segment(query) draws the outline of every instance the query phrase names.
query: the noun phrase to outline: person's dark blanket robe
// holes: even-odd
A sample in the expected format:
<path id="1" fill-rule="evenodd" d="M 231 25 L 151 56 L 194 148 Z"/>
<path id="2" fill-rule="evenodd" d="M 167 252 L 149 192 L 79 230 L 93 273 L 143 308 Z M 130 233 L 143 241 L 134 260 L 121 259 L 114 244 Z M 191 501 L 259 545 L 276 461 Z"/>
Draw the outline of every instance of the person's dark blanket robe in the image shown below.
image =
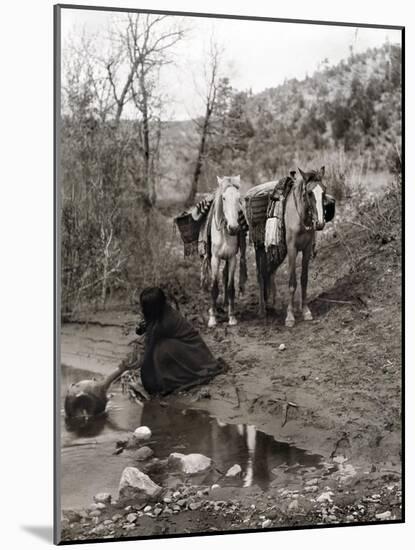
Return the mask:
<path id="1" fill-rule="evenodd" d="M 166 306 L 161 320 L 147 326 L 144 355 L 141 364 L 141 380 L 146 391 L 151 394 L 167 394 L 180 389 L 184 389 L 206 382 L 224 370 L 222 364 L 214 358 L 209 349 L 199 334 L 181 314 L 170 306 Z"/>

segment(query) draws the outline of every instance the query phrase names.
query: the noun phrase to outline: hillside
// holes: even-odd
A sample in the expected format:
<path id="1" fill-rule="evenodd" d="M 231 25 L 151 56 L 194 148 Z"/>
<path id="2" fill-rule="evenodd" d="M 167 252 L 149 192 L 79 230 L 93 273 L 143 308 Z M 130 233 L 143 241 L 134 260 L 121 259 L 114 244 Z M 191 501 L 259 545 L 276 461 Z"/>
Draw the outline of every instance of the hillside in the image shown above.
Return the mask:
<path id="1" fill-rule="evenodd" d="M 360 171 L 394 171 L 401 147 L 401 46 L 386 44 L 380 48 L 370 49 L 363 53 L 354 55 L 332 67 L 325 60 L 318 71 L 303 80 L 291 79 L 278 86 L 256 94 L 231 89 L 227 101 L 227 110 L 217 114 L 216 128 L 212 133 L 202 175 L 201 190 L 208 189 L 215 174 L 228 172 L 241 173 L 242 179 L 252 185 L 281 174 L 295 165 L 320 162 L 333 166 L 337 162 L 343 164 L 343 171 L 358 163 Z M 160 195 L 168 193 L 185 194 L 192 174 L 199 140 L 195 124 L 190 121 L 165 123 L 165 131 L 162 139 Z"/>

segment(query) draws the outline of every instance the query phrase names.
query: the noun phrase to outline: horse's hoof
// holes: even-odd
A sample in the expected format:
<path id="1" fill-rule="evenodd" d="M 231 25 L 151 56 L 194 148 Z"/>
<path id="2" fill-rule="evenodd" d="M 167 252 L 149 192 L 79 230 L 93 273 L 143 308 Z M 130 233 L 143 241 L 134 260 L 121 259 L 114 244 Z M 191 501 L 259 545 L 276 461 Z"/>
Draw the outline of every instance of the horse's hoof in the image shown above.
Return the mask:
<path id="1" fill-rule="evenodd" d="M 208 324 L 208 328 L 212 328 L 216 326 L 217 324 L 216 319 L 212 317 L 210 318 L 209 319 Z"/>
<path id="2" fill-rule="evenodd" d="M 313 321 L 313 316 L 310 310 L 308 309 L 304 310 L 303 311 L 302 316 L 304 321 Z"/>
<path id="3" fill-rule="evenodd" d="M 293 328 L 295 325 L 295 319 L 286 319 L 285 324 L 286 327 L 289 328 Z"/>
<path id="4" fill-rule="evenodd" d="M 236 326 L 238 324 L 237 320 L 234 316 L 230 316 L 232 317 L 229 317 L 228 325 L 231 326 Z"/>

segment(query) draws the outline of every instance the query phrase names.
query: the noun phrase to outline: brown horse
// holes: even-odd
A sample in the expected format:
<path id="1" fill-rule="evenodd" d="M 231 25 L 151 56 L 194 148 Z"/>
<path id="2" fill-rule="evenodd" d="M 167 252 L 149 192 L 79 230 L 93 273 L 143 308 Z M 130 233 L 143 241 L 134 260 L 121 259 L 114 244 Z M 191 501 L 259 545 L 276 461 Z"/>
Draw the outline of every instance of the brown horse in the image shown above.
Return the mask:
<path id="1" fill-rule="evenodd" d="M 319 171 L 304 172 L 299 168 L 302 179 L 295 182 L 286 200 L 284 217 L 288 263 L 290 300 L 289 301 L 285 323 L 287 327 L 295 326 L 294 305 L 294 299 L 297 286 L 296 267 L 297 252 L 302 251 L 301 292 L 301 306 L 302 316 L 305 321 L 311 321 L 313 317 L 307 303 L 307 292 L 309 263 L 313 250 L 313 244 L 315 240 L 315 231 L 323 229 L 325 224 L 324 215 L 324 199 L 326 188 L 322 181 L 325 171 L 324 165 Z M 265 305 L 270 294 L 275 298 L 274 274 L 285 258 L 279 258 L 278 263 L 267 255 L 264 246 L 257 246 L 256 251 L 256 258 L 258 278 L 260 289 L 260 316 L 265 315 Z"/>

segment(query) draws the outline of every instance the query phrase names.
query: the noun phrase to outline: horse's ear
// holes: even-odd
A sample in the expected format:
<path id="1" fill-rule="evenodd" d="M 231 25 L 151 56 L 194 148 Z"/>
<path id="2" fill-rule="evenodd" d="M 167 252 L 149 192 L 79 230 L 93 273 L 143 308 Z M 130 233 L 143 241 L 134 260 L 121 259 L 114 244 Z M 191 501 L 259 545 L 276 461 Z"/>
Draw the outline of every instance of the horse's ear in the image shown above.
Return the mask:
<path id="1" fill-rule="evenodd" d="M 223 178 L 220 178 L 218 175 L 217 178 L 217 184 L 220 186 L 222 184 Z"/>
<path id="2" fill-rule="evenodd" d="M 240 175 L 233 177 L 233 182 L 239 189 L 240 185 Z"/>
<path id="3" fill-rule="evenodd" d="M 323 165 L 320 170 L 321 176 L 323 177 L 325 173 L 325 166 Z"/>
<path id="4" fill-rule="evenodd" d="M 306 182 L 307 176 L 301 169 L 302 168 L 298 168 L 299 171 L 304 181 Z"/>

